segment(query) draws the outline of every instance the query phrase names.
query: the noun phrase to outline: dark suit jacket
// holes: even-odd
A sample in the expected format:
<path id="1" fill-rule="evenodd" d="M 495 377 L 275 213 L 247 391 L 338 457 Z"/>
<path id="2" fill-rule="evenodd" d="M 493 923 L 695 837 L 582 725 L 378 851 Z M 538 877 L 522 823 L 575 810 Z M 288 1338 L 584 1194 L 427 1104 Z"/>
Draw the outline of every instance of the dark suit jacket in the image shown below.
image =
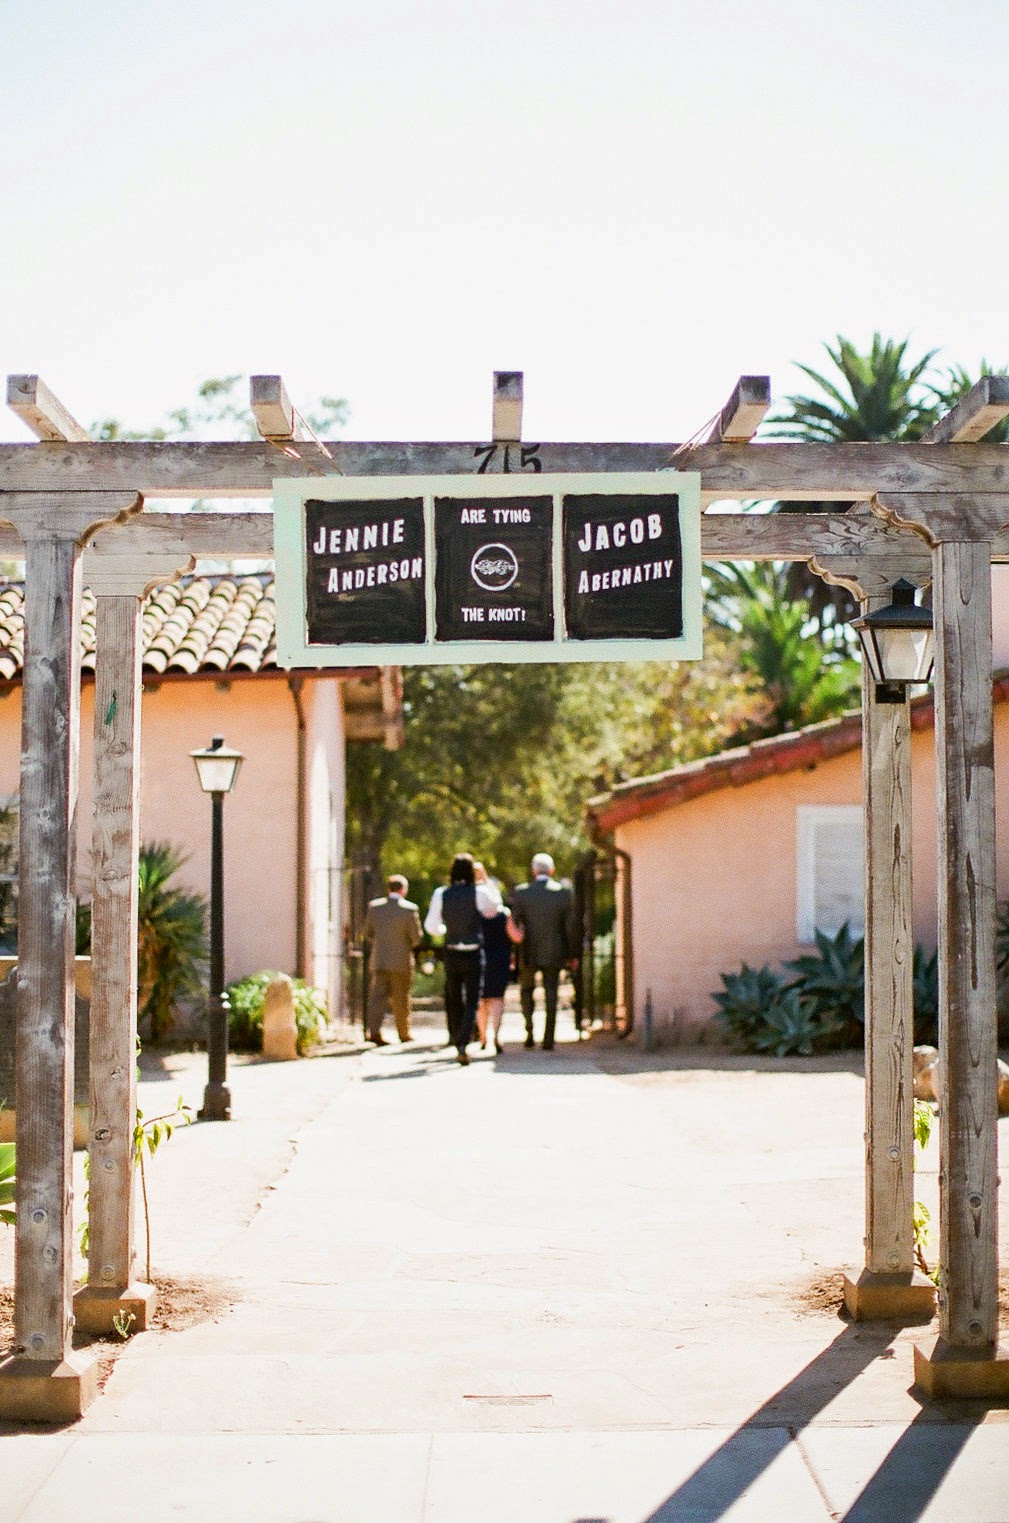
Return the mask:
<path id="1" fill-rule="evenodd" d="M 525 935 L 519 950 L 520 961 L 525 967 L 542 968 L 560 968 L 579 955 L 573 896 L 569 888 L 549 878 L 540 878 L 530 883 L 519 886 L 512 897 L 512 915 L 516 923 L 524 929 Z"/>
<path id="2" fill-rule="evenodd" d="M 406 972 L 412 970 L 412 952 L 422 938 L 422 929 L 416 904 L 394 896 L 370 901 L 363 929 L 363 938 L 373 944 L 371 966 L 375 971 Z"/>

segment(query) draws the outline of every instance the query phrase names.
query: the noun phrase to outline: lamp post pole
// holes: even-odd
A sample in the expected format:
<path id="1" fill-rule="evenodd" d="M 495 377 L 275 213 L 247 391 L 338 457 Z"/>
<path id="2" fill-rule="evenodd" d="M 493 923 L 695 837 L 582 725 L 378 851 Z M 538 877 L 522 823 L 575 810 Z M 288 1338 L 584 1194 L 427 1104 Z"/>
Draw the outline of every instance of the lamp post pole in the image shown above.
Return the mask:
<path id="1" fill-rule="evenodd" d="M 227 1080 L 228 1034 L 230 1009 L 224 983 L 224 920 L 223 811 L 224 796 L 233 786 L 242 758 L 241 754 L 226 747 L 221 737 L 215 737 L 209 748 L 191 753 L 196 765 L 201 787 L 211 798 L 211 867 L 209 983 L 207 1012 L 208 1024 L 208 1076 L 202 1107 L 197 1114 L 200 1120 L 231 1120 L 231 1098 Z"/>
<path id="2" fill-rule="evenodd" d="M 210 941 L 208 1019 L 208 1081 L 205 1088 L 203 1105 L 198 1114 L 200 1120 L 228 1120 L 231 1116 L 231 1097 L 227 1082 L 229 1002 L 224 990 L 223 885 L 223 792 L 216 791 L 211 794 L 211 860 Z"/>

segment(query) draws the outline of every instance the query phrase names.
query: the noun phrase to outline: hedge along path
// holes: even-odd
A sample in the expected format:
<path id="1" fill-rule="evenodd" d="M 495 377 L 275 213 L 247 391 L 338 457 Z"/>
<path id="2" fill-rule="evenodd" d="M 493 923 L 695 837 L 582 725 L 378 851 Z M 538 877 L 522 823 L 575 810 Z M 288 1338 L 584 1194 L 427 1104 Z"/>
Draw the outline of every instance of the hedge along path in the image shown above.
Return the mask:
<path id="1" fill-rule="evenodd" d="M 94 1379 L 71 1358 L 68 1054 L 72 1061 L 73 839 L 79 712 L 78 632 L 81 548 L 120 517 L 137 513 L 144 497 L 267 497 L 275 479 L 292 476 L 454 474 L 520 469 L 577 472 L 684 469 L 701 473 L 702 501 L 774 499 L 868 503 L 870 511 L 765 516 L 722 513 L 702 518 L 702 555 L 708 559 L 792 559 L 826 567 L 831 557 L 855 562 L 855 580 L 869 599 L 896 573 L 921 584 L 923 546 L 935 585 L 940 823 L 942 1058 L 952 1099 L 940 1135 L 940 1252 L 944 1282 L 938 1343 L 915 1360 L 920 1382 L 937 1394 L 1009 1393 L 1009 1357 L 997 1348 L 997 1228 L 995 1198 L 994 797 L 991 697 L 990 561 L 1009 559 L 1009 446 L 984 444 L 983 433 L 1009 411 L 1009 382 L 988 376 L 936 427 L 933 441 L 916 444 L 753 444 L 752 437 L 771 400 L 767 378 L 743 376 L 701 442 L 520 445 L 521 377 L 516 371 L 497 375 L 491 443 L 298 442 L 298 420 L 280 377 L 252 377 L 252 403 L 264 440 L 246 443 L 92 442 L 36 376 L 8 377 L 8 402 L 37 434 L 38 444 L 0 445 L 0 520 L 13 525 L 21 539 L 0 538 L 3 553 L 26 551 L 26 656 L 24 682 L 21 881 L 24 1009 L 18 1051 L 18 1241 L 15 1332 L 23 1351 L 0 1367 L 0 1415 L 58 1420 L 80 1413 L 94 1394 Z M 889 946 L 889 976 L 874 982 L 866 1047 L 874 1052 L 868 1116 L 866 1274 L 880 1278 L 903 1242 L 906 1190 L 879 1160 L 880 1147 L 903 1174 L 911 1029 L 903 1013 L 910 958 L 898 964 L 888 937 L 902 916 L 881 836 L 868 854 L 867 941 L 878 951 Z M 272 553 L 271 514 L 147 514 L 137 518 L 138 533 L 175 535 L 184 555 L 258 556 Z M 99 662 L 120 660 L 129 635 L 122 620 Z M 869 751 L 881 730 L 867 694 L 865 747 Z M 881 790 L 901 809 L 907 792 L 894 773 Z M 866 801 L 874 833 L 881 791 L 875 780 Z M 122 1127 L 129 1086 L 120 1082 L 114 1131 Z M 117 741 L 133 752 L 139 707 L 133 702 L 130 734 Z M 136 840 L 133 825 L 122 837 L 119 861 Z M 113 979 L 128 989 L 131 976 L 123 961 Z M 116 938 L 120 960 L 135 935 Z M 883 750 L 900 751 L 897 727 Z M 881 1049 L 874 1048 L 878 1021 L 885 1022 Z M 129 916 L 128 895 L 115 914 Z"/>

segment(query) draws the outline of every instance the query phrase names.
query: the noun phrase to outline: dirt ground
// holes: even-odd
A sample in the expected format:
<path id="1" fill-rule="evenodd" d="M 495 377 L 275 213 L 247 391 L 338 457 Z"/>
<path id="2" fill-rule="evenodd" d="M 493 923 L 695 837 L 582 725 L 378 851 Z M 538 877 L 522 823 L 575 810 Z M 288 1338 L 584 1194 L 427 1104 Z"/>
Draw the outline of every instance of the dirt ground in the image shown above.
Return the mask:
<path id="1" fill-rule="evenodd" d="M 240 1299 L 237 1288 L 223 1281 L 186 1281 L 155 1275 L 154 1280 L 158 1290 L 157 1304 L 151 1323 L 152 1331 L 176 1332 L 204 1322 L 216 1320 Z M 103 1336 L 76 1333 L 73 1347 L 93 1349 L 99 1364 L 99 1389 L 103 1388 L 126 1341 L 115 1333 Z M 0 1358 L 6 1357 L 14 1349 L 14 1292 L 11 1286 L 0 1286 Z"/>

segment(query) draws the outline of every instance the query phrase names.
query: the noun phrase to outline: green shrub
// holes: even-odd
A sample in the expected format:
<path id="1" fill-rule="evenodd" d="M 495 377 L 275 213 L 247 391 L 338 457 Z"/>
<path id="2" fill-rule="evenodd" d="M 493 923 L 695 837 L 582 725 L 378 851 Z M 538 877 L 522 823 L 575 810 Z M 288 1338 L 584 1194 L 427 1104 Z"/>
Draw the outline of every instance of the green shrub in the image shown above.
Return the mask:
<path id="1" fill-rule="evenodd" d="M 771 1052 L 778 1057 L 792 1053 L 807 1054 L 833 1030 L 832 1024 L 818 1017 L 811 1007 L 786 980 L 783 974 L 766 966 L 755 969 L 744 963 L 739 973 L 720 975 L 724 988 L 712 996 L 719 1009 L 717 1018 L 739 1044 L 749 1051 Z"/>
<path id="2" fill-rule="evenodd" d="M 231 1045 L 238 1050 L 262 1050 L 263 1011 L 267 986 L 279 975 L 274 970 L 263 970 L 231 984 L 226 991 L 230 1004 L 229 1031 Z M 295 1021 L 297 1029 L 297 1050 L 302 1053 L 321 1040 L 326 1030 L 328 1017 L 324 993 L 300 979 L 292 979 Z"/>
<path id="3" fill-rule="evenodd" d="M 816 952 L 804 955 L 785 965 L 796 975 L 790 985 L 824 1025 L 825 1031 L 836 1035 L 841 1046 L 857 1045 L 861 1041 L 864 1024 L 864 939 L 852 937 L 846 922 L 833 938 L 820 930 L 815 931 Z"/>
<path id="4" fill-rule="evenodd" d="M 14 1226 L 15 1216 L 13 1208 L 15 1199 L 15 1143 L 0 1143 L 0 1222 Z"/>

